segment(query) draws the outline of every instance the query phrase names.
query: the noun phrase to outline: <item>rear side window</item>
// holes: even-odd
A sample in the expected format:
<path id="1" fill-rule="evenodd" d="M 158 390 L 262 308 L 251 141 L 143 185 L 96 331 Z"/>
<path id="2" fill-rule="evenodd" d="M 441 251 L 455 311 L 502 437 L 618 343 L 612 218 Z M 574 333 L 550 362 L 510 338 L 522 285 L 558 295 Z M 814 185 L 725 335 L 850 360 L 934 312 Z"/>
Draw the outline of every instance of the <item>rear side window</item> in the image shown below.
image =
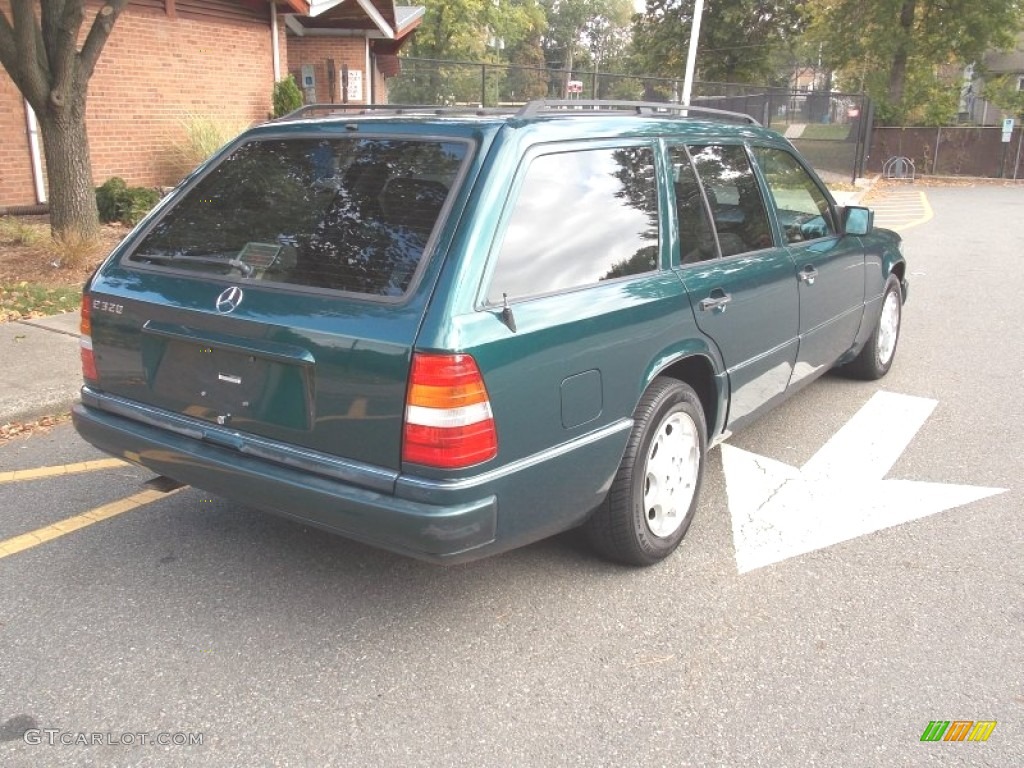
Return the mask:
<path id="1" fill-rule="evenodd" d="M 788 244 L 797 243 L 835 235 L 836 229 L 828 200 L 816 182 L 790 153 L 778 149 L 758 147 L 753 150 L 777 209 L 780 224 Z"/>
<path id="2" fill-rule="evenodd" d="M 690 147 L 694 164 L 704 185 L 723 257 L 771 247 L 774 243 L 764 202 L 744 147 L 735 145 L 711 145 Z"/>
<path id="3" fill-rule="evenodd" d="M 670 147 L 670 155 L 672 166 L 674 193 L 680 245 L 680 263 L 684 265 L 718 257 L 713 224 L 709 216 L 704 196 L 689 157 L 683 146 Z"/>
<path id="4" fill-rule="evenodd" d="M 408 289 L 443 207 L 454 186 L 467 149 L 462 142 L 354 139 L 267 139 L 244 143 L 204 177 L 158 221 L 130 256 L 131 261 L 219 275 L 233 274 L 255 279 L 379 296 L 400 296 Z"/>
<path id="5" fill-rule="evenodd" d="M 510 298 L 548 293 L 656 270 L 659 256 L 659 224 L 654 154 L 650 146 L 577 150 L 537 156 L 529 165 L 508 222 L 487 296 L 489 303 L 501 303 L 504 293 Z"/>

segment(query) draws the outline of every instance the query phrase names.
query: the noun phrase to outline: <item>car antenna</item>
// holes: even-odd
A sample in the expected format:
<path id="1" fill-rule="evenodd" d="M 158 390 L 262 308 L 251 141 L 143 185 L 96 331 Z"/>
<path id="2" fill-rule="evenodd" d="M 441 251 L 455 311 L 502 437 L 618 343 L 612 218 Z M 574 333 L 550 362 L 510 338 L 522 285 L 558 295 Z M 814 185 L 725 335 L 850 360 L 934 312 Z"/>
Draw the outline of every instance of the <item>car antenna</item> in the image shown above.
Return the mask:
<path id="1" fill-rule="evenodd" d="M 508 302 L 507 293 L 503 293 L 503 307 L 501 313 L 501 319 L 512 332 L 516 333 L 517 331 L 515 319 L 511 308 Z"/>

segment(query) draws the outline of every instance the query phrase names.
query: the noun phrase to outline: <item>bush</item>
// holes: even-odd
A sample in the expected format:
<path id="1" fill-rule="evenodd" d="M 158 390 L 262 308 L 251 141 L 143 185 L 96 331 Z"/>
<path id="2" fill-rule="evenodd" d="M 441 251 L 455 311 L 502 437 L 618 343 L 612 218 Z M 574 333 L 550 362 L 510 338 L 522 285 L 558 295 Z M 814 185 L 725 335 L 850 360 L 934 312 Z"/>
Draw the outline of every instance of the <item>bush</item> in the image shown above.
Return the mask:
<path id="1" fill-rule="evenodd" d="M 124 180 L 119 177 L 112 177 L 95 191 L 100 220 L 105 223 L 118 222 L 133 226 L 159 201 L 160 196 L 155 190 L 143 187 L 128 187 Z"/>
<path id="2" fill-rule="evenodd" d="M 221 147 L 248 127 L 249 123 L 239 119 L 226 119 L 190 114 L 181 121 L 184 132 L 184 139 L 173 144 L 171 151 L 174 170 L 182 175 L 187 174 L 210 157 Z"/>
<path id="3" fill-rule="evenodd" d="M 21 218 L 3 215 L 0 219 L 0 245 L 27 246 L 34 246 L 45 242 L 49 236 L 49 228 L 43 224 L 30 223 Z"/>
<path id="4" fill-rule="evenodd" d="M 290 75 L 275 83 L 272 96 L 273 112 L 273 117 L 277 118 L 285 115 L 301 107 L 304 101 L 302 92 L 291 75 Z"/>
<path id="5" fill-rule="evenodd" d="M 53 237 L 48 250 L 52 266 L 58 268 L 79 268 L 88 263 L 94 263 L 102 255 L 104 248 L 103 243 L 99 237 L 92 235 L 84 235 L 75 231 L 70 231 Z"/>

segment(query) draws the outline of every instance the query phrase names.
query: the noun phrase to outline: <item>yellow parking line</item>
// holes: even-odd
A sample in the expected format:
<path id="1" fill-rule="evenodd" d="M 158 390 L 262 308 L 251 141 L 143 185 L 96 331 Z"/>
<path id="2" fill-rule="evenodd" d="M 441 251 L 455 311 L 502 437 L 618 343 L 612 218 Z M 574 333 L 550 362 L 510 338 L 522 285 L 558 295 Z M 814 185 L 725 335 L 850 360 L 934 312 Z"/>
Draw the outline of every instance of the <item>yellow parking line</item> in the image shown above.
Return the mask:
<path id="1" fill-rule="evenodd" d="M 45 542 L 134 509 L 175 493 L 183 488 L 177 488 L 167 492 L 149 489 L 117 501 L 93 509 L 84 513 L 0 542 L 0 559 L 27 550 Z"/>
<path id="2" fill-rule="evenodd" d="M 129 466 L 126 461 L 110 458 L 62 465 L 35 468 L 23 470 L 0 472 L 0 484 L 53 477 L 100 470 L 125 466 Z"/>
<path id="3" fill-rule="evenodd" d="M 917 212 L 919 211 L 919 217 L 906 221 L 900 221 L 894 224 L 888 226 L 896 232 L 902 232 L 910 228 L 924 224 L 934 218 L 934 212 L 924 192 L 918 192 L 920 206 Z M 883 213 L 890 213 L 889 211 L 883 211 Z M 892 213 L 898 215 L 893 211 Z"/>

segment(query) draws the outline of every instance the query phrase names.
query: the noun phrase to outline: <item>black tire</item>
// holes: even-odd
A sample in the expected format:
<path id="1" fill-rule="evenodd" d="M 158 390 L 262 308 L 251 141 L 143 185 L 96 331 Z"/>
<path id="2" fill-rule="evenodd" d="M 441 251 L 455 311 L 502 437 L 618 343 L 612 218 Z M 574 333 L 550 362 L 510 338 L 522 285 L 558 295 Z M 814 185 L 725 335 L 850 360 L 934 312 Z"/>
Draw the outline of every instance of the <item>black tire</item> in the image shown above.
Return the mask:
<path id="1" fill-rule="evenodd" d="M 594 512 L 585 525 L 585 532 L 593 548 L 608 559 L 628 565 L 645 566 L 659 562 L 675 550 L 687 532 L 698 502 L 706 462 L 707 432 L 704 411 L 697 395 L 691 387 L 674 379 L 659 377 L 651 383 L 634 412 L 635 423 L 622 460 L 605 502 Z M 650 474 L 665 477 L 664 483 L 656 488 L 649 481 Z M 649 509 L 647 505 L 654 498 L 669 501 L 668 506 L 659 504 Z"/>
<path id="2" fill-rule="evenodd" d="M 898 343 L 902 317 L 902 289 L 898 278 L 894 275 L 889 275 L 883 294 L 879 316 L 870 338 L 856 358 L 839 370 L 851 377 L 866 380 L 877 380 L 886 375 L 892 366 Z"/>

